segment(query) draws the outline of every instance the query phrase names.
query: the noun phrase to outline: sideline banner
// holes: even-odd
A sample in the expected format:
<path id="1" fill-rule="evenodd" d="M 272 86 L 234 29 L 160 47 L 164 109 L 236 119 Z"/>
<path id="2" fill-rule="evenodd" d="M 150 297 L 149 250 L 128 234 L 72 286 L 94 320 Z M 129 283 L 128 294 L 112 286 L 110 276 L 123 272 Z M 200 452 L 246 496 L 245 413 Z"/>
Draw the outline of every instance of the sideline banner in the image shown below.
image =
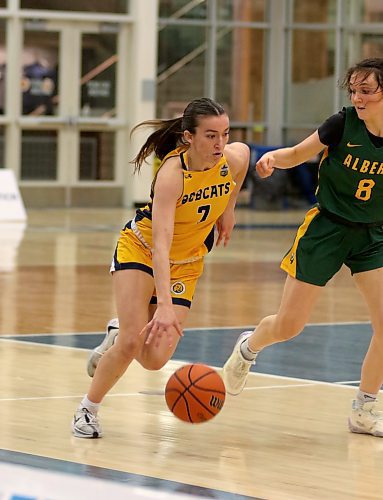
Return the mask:
<path id="1" fill-rule="evenodd" d="M 9 221 L 25 221 L 27 218 L 25 209 L 13 171 L 6 169 L 0 169 L 0 222 Z"/>

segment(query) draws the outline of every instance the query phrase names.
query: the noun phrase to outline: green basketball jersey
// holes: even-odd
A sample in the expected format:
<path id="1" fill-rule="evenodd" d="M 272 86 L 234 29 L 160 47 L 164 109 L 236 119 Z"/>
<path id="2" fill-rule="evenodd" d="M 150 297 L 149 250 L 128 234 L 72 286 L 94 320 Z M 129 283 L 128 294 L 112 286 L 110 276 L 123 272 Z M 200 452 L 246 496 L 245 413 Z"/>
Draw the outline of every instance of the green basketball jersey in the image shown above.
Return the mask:
<path id="1" fill-rule="evenodd" d="M 317 196 L 317 200 L 323 208 L 350 221 L 369 223 L 383 221 L 383 148 L 375 147 L 369 137 L 364 122 L 358 118 L 354 107 L 347 107 L 346 112 L 345 127 L 341 141 L 336 147 L 328 146 L 324 152 L 320 163 Z"/>

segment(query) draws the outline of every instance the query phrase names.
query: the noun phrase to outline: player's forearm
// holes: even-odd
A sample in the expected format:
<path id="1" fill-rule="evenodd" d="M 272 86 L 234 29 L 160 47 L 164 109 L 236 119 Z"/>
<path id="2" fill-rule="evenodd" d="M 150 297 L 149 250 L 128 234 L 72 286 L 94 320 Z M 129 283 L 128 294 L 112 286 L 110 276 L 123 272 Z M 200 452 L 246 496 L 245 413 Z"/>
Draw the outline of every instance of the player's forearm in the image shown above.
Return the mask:
<path id="1" fill-rule="evenodd" d="M 158 304 L 172 304 L 170 289 L 170 272 L 169 255 L 169 251 L 161 248 L 162 249 L 153 249 L 153 268 L 157 299 Z"/>
<path id="2" fill-rule="evenodd" d="M 287 147 L 289 148 L 284 148 L 277 150 L 271 152 L 275 159 L 275 168 L 286 169 L 291 168 L 298 165 L 304 161 L 297 152 L 294 147 Z"/>

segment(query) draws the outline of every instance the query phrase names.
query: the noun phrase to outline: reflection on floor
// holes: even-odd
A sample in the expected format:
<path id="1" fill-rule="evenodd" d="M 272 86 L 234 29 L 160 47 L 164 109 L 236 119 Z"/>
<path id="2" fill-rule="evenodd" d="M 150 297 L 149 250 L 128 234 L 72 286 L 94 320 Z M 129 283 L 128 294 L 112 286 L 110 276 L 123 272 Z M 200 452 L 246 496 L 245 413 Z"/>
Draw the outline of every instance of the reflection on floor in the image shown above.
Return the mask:
<path id="1" fill-rule="evenodd" d="M 325 382 L 354 384 L 359 382 L 361 363 L 369 344 L 371 333 L 371 323 L 346 323 L 344 324 L 329 324 L 307 325 L 302 334 L 288 342 L 277 344 L 268 348 L 258 357 L 257 364 L 251 369 L 256 372 Z M 230 353 L 238 335 L 245 329 L 252 327 L 241 328 L 232 328 L 186 329 L 184 337 L 180 343 L 173 359 L 188 362 L 199 362 L 218 367 L 223 365 Z M 3 339 L 81 348 L 90 350 L 102 341 L 104 334 L 95 332 L 77 334 L 37 335 L 8 336 Z"/>

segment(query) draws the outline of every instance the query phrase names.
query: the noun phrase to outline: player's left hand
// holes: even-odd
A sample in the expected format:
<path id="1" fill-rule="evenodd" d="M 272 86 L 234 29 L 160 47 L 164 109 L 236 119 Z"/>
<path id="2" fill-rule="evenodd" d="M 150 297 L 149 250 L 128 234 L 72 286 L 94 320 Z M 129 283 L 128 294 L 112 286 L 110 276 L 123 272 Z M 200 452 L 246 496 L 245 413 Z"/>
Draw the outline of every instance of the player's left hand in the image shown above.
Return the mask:
<path id="1" fill-rule="evenodd" d="M 166 336 L 168 340 L 168 346 L 172 348 L 174 329 L 181 338 L 183 335 L 182 328 L 174 310 L 173 306 L 158 305 L 151 321 L 144 327 L 140 333 L 140 335 L 146 335 L 145 344 L 150 345 L 154 340 L 155 347 L 159 347 L 162 337 Z"/>

